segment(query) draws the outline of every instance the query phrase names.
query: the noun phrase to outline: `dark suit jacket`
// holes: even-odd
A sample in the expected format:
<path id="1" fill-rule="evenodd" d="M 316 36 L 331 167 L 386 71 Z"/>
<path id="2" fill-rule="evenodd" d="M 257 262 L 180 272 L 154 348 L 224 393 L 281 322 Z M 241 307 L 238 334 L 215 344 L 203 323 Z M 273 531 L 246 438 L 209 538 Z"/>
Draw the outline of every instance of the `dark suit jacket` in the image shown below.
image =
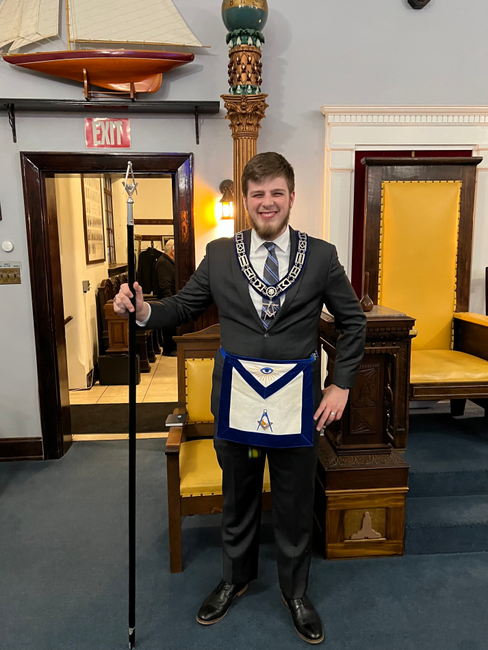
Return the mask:
<path id="1" fill-rule="evenodd" d="M 154 272 L 155 276 L 153 284 L 158 287 L 157 294 L 158 299 L 166 298 L 170 297 L 176 293 L 175 282 L 175 263 L 173 259 L 164 252 L 157 261 Z"/>
<path id="2" fill-rule="evenodd" d="M 152 247 L 150 247 L 143 251 L 139 255 L 137 279 L 142 288 L 144 293 L 157 295 L 158 285 L 155 281 L 154 274 L 154 269 L 158 259 L 162 254 L 162 252 Z"/>
<path id="3" fill-rule="evenodd" d="M 340 386 L 352 387 L 364 352 L 366 317 L 338 259 L 335 247 L 324 241 L 309 236 L 309 251 L 305 266 L 298 280 L 286 294 L 285 302 L 267 331 L 261 321 L 249 294 L 249 285 L 239 266 L 232 237 L 212 241 L 207 246 L 205 257 L 187 284 L 177 295 L 159 302 L 151 303 L 152 312 L 146 328 L 175 326 L 199 317 L 214 301 L 218 307 L 221 330 L 221 345 L 227 351 L 238 356 L 275 360 L 307 359 L 318 347 L 318 333 L 320 316 L 324 303 L 330 313 L 334 315 L 337 328 L 342 332 L 337 343 L 337 353 L 333 381 Z M 213 379 L 212 412 L 217 416 L 223 361 L 221 355 L 217 353 Z M 320 367 L 317 361 L 314 365 L 314 401 L 317 407 L 321 398 Z M 290 228 L 291 234 L 290 268 L 293 264 L 297 246 L 296 232 Z M 249 251 L 250 231 L 244 231 Z"/>

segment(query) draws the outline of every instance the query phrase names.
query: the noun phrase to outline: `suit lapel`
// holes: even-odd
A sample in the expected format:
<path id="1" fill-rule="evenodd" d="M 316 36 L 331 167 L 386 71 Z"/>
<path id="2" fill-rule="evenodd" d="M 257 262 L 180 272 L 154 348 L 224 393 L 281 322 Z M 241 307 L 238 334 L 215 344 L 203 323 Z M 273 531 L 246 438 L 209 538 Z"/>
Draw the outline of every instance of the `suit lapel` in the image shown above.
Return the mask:
<path id="1" fill-rule="evenodd" d="M 234 282 L 238 293 L 241 297 L 252 316 L 254 321 L 258 323 L 265 332 L 265 327 L 258 315 L 257 311 L 250 296 L 249 288 L 249 284 L 246 278 L 242 272 L 235 251 L 235 245 L 233 240 L 232 269 Z M 246 230 L 244 235 L 245 237 L 246 248 L 249 253 L 250 250 L 251 230 Z"/>
<path id="2" fill-rule="evenodd" d="M 270 325 L 268 329 L 272 329 L 275 325 L 283 316 L 289 308 L 291 304 L 298 292 L 305 269 L 304 267 L 298 279 L 290 289 L 285 293 L 285 301 Z M 288 272 L 290 271 L 294 263 L 297 249 L 297 238 L 296 231 L 290 227 L 290 258 Z"/>

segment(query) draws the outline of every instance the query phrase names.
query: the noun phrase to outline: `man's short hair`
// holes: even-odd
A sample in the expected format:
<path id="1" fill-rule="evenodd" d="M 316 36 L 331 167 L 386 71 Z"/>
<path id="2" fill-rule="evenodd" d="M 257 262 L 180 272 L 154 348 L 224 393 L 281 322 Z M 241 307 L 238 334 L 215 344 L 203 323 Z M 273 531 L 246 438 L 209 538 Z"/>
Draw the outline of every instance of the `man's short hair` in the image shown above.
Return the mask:
<path id="1" fill-rule="evenodd" d="M 164 246 L 164 253 L 168 255 L 174 248 L 174 241 L 175 240 L 171 239 L 167 241 Z"/>
<path id="2" fill-rule="evenodd" d="M 258 154 L 249 160 L 245 166 L 242 175 L 242 189 L 244 196 L 247 196 L 249 181 L 259 183 L 266 179 L 273 179 L 279 177 L 284 177 L 291 194 L 295 188 L 295 177 L 293 168 L 287 160 L 281 155 L 275 152 L 267 152 Z"/>

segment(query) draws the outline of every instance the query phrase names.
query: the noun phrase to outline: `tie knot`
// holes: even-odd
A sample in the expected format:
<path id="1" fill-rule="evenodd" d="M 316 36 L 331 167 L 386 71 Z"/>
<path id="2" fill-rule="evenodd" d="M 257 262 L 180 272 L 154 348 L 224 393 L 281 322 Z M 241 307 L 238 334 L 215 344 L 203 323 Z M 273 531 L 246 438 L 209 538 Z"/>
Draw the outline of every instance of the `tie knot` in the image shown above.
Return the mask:
<path id="1" fill-rule="evenodd" d="M 265 242 L 264 245 L 268 250 L 272 252 L 274 250 L 275 246 L 274 242 Z"/>

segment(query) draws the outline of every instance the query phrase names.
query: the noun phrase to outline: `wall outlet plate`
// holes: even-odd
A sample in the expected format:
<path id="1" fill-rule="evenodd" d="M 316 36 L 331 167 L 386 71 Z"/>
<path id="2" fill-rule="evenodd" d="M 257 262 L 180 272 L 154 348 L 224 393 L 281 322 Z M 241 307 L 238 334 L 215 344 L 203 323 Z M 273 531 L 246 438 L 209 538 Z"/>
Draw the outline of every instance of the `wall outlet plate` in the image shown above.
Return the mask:
<path id="1" fill-rule="evenodd" d="M 15 284 L 21 284 L 21 262 L 0 262 L 0 285 Z"/>

